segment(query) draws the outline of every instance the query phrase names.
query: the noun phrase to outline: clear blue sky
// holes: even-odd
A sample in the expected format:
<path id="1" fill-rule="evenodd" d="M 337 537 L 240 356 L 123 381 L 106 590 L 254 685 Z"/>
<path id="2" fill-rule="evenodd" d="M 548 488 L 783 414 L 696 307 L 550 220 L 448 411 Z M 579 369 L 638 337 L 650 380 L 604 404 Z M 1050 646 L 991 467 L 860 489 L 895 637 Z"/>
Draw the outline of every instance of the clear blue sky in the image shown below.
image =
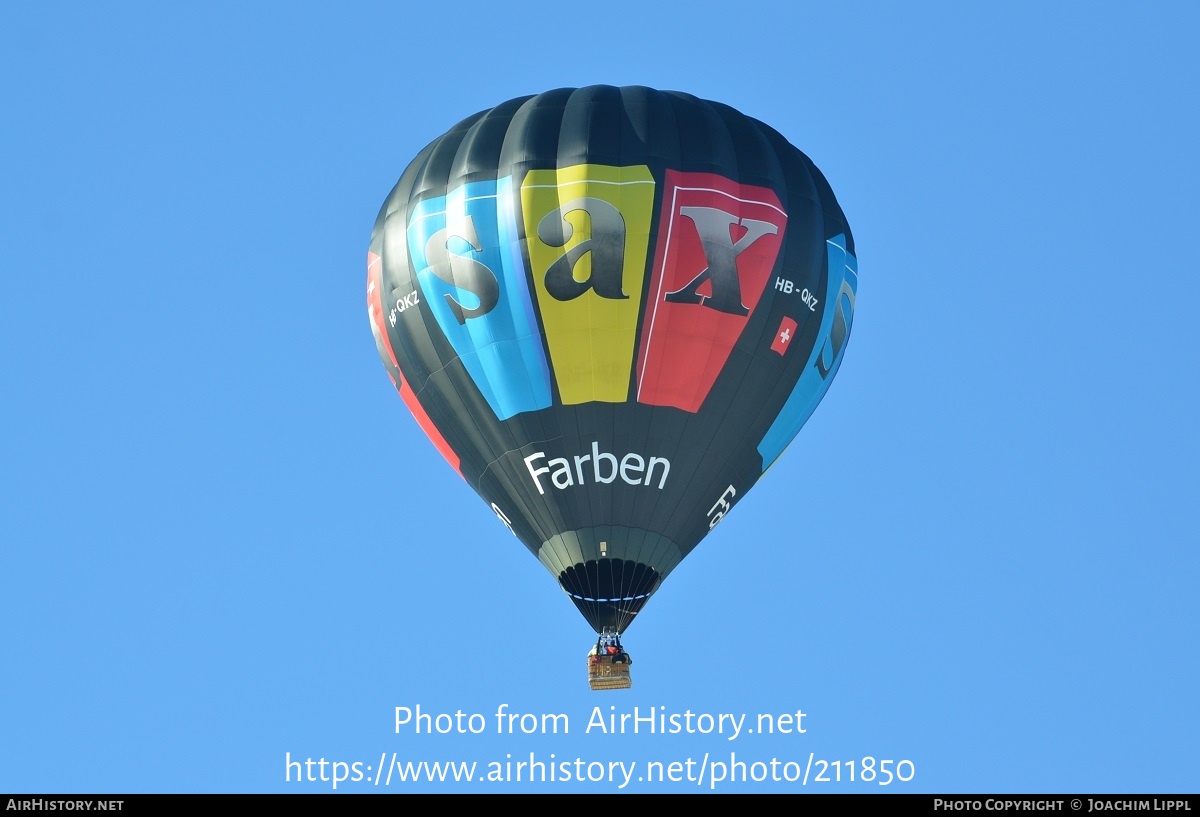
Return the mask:
<path id="1" fill-rule="evenodd" d="M 350 3 L 321 11 L 295 4 L 5 4 L 0 10 L 0 326 L 4 387 L 0 394 L 0 792 L 323 792 L 332 782 L 287 782 L 286 759 L 358 763 L 364 778 L 337 791 L 616 792 L 615 782 L 372 784 L 379 759 L 489 763 L 526 760 L 639 764 L 625 792 L 708 790 L 717 763 L 842 763 L 842 782 L 718 782 L 717 791 L 880 791 L 879 783 L 847 782 L 847 761 L 910 761 L 886 792 L 1194 792 L 1199 789 L 1197 407 L 1198 14 L 1191 4 L 789 3 Z M 587 690 L 583 661 L 592 633 L 546 571 L 443 462 L 398 398 L 376 354 L 364 307 L 366 245 L 377 209 L 414 153 L 463 117 L 518 95 L 594 83 L 649 85 L 722 101 L 771 124 L 817 162 L 836 192 L 857 238 L 860 284 L 853 335 L 840 373 L 823 404 L 775 468 L 669 579 L 628 634 L 635 688 L 608 695 Z M 604 712 L 733 715 L 804 713 L 802 734 L 603 734 L 586 728 L 596 705 Z M 485 716 L 484 734 L 396 734 L 396 707 Z M 496 710 L 568 716 L 569 734 L 496 734 Z M 703 783 L 641 780 L 651 764 L 707 758 Z M 445 549 L 469 566 L 453 584 L 443 574 Z"/>

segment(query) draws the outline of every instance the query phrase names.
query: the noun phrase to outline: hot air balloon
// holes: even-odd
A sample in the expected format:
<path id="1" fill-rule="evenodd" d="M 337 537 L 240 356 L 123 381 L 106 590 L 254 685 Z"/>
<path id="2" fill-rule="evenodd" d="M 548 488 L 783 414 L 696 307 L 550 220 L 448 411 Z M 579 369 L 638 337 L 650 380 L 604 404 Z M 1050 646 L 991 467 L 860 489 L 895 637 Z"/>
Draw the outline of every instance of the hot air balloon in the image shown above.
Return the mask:
<path id="1" fill-rule="evenodd" d="M 428 145 L 409 164 L 378 213 L 368 250 L 368 312 L 377 349 L 399 393 L 440 453 L 549 572 L 597 633 L 622 634 L 674 569 L 753 487 L 806 422 L 839 370 L 852 322 L 858 279 L 853 237 L 827 181 L 808 158 L 772 128 L 724 104 L 644 87 L 592 86 L 517 98 L 465 119 Z"/>

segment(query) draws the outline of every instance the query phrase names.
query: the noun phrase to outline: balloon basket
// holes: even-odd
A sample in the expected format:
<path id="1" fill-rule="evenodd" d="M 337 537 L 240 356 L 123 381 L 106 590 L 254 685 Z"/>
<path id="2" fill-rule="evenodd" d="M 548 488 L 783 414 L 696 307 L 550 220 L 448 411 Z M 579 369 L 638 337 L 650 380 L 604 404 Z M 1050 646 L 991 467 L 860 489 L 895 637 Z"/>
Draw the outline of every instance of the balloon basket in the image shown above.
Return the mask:
<path id="1" fill-rule="evenodd" d="M 590 659 L 598 656 L 591 656 L 588 662 L 588 676 L 589 684 L 592 690 L 631 689 L 630 665 L 626 663 L 613 663 L 606 657 L 600 657 L 600 660 L 594 662 Z"/>

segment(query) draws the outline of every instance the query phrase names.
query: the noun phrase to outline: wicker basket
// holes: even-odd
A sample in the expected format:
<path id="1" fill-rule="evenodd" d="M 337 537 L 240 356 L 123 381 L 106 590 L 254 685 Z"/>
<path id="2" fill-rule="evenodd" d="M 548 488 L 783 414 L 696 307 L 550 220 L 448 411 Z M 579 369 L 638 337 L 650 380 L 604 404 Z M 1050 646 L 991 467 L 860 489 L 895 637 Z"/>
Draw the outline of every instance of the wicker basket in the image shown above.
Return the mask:
<path id="1" fill-rule="evenodd" d="M 628 663 L 612 663 L 609 657 L 603 656 L 600 660 L 593 663 L 589 657 L 588 670 L 588 678 L 591 689 L 596 690 L 623 689 L 631 688 L 630 667 Z"/>

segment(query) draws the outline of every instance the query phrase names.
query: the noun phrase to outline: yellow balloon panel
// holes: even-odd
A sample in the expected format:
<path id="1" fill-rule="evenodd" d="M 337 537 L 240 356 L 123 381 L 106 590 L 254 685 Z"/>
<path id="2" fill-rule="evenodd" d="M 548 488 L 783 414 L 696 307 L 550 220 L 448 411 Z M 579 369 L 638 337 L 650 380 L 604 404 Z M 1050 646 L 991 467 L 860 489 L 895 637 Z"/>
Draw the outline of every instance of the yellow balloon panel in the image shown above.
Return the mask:
<path id="1" fill-rule="evenodd" d="M 622 167 L 586 164 L 552 170 L 537 170 L 527 173 L 521 188 L 522 212 L 535 291 L 561 401 L 566 406 L 594 401 L 619 402 L 627 401 L 646 266 L 654 195 L 654 179 L 645 165 Z"/>

